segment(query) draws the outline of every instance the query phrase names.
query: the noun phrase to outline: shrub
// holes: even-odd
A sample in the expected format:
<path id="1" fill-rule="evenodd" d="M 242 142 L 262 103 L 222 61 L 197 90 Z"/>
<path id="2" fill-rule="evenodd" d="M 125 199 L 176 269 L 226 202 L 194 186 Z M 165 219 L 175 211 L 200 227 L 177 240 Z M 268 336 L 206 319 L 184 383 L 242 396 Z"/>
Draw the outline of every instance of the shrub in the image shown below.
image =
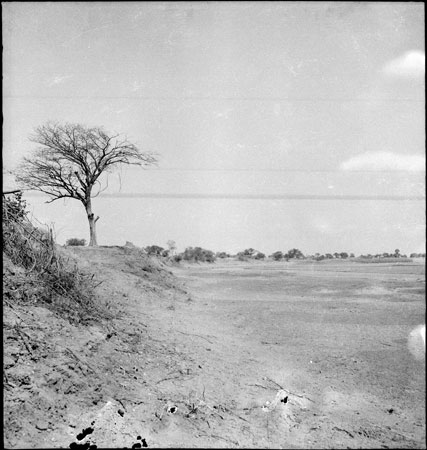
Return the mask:
<path id="1" fill-rule="evenodd" d="M 284 258 L 289 259 L 303 259 L 304 257 L 303 253 L 298 249 L 294 248 L 290 250 L 284 255 Z"/>
<path id="2" fill-rule="evenodd" d="M 212 251 L 204 249 L 200 247 L 187 247 L 181 255 L 183 259 L 187 261 L 200 262 L 215 262 L 215 255 Z"/>
<path id="3" fill-rule="evenodd" d="M 16 275 L 13 270 L 5 275 L 3 280 L 4 298 L 8 298 L 12 301 L 36 301 L 44 303 L 51 309 L 71 322 L 86 322 L 93 319 L 105 318 L 109 315 L 94 304 L 96 285 L 92 274 L 84 272 L 60 254 L 54 241 L 52 231 L 45 231 L 34 226 L 27 217 L 25 204 L 18 193 L 13 198 L 3 198 L 3 255 L 14 265 L 23 269 L 23 274 Z"/>
<path id="4" fill-rule="evenodd" d="M 22 199 L 22 192 L 19 191 L 13 194 L 13 196 L 8 197 L 4 195 L 3 198 L 3 223 L 6 221 L 12 220 L 16 222 L 22 222 L 26 216 L 27 212 L 26 211 L 26 201 Z"/>
<path id="5" fill-rule="evenodd" d="M 271 256 L 270 254 L 271 258 L 272 258 L 276 261 L 278 261 L 282 260 L 284 256 L 282 252 L 281 251 L 278 251 L 274 252 Z"/>
<path id="6" fill-rule="evenodd" d="M 239 261 L 247 261 L 250 259 L 264 259 L 266 255 L 252 248 L 248 248 L 250 249 L 245 249 L 244 251 L 238 252 L 236 256 Z"/>
<path id="7" fill-rule="evenodd" d="M 410 256 L 410 258 L 425 258 L 425 253 L 411 253 Z"/>
<path id="8" fill-rule="evenodd" d="M 145 247 L 145 251 L 146 251 L 148 255 L 162 256 L 162 255 L 165 250 L 164 248 L 156 245 L 153 245 Z"/>
<path id="9" fill-rule="evenodd" d="M 67 246 L 84 246 L 86 245 L 86 241 L 85 239 L 71 238 L 67 240 L 66 243 Z"/>

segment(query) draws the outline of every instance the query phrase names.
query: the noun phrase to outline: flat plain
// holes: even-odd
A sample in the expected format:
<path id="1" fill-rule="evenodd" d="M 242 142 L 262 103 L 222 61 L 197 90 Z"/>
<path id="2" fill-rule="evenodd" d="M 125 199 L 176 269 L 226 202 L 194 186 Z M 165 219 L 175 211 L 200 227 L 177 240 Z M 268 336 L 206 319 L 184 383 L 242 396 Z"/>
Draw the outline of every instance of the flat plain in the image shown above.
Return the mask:
<path id="1" fill-rule="evenodd" d="M 404 447 L 425 448 L 425 348 L 420 337 L 413 343 L 409 342 L 410 332 L 425 321 L 425 265 L 417 263 L 362 264 L 348 261 L 300 262 L 251 262 L 226 261 L 210 265 L 190 266 L 177 274 L 184 279 L 197 300 L 193 318 L 193 330 L 215 335 L 231 350 L 231 354 L 224 354 L 225 361 L 234 355 L 236 370 L 242 373 L 241 402 L 249 402 L 250 397 L 260 402 L 264 394 L 261 380 L 269 380 L 298 395 L 295 399 L 309 399 L 287 422 L 285 431 L 280 431 L 282 420 L 271 426 L 277 431 L 266 434 L 265 445 L 291 445 L 309 447 Z M 251 391 L 244 391 L 248 384 L 252 384 Z"/>
<path id="2" fill-rule="evenodd" d="M 42 448 L 96 445 L 100 448 L 129 448 L 137 444 L 157 448 L 425 448 L 425 345 L 416 329 L 425 322 L 425 263 L 403 263 L 371 264 L 343 261 L 312 262 L 307 260 L 290 262 L 218 260 L 214 263 L 170 265 L 142 258 L 140 250 L 123 247 L 75 247 L 61 250 L 93 273 L 99 283 L 97 301 L 111 312 L 111 319 L 84 324 L 72 324 L 38 301 L 15 301 L 11 291 L 4 308 L 5 444 L 8 448 Z M 25 280 L 18 270 L 9 264 L 8 273 Z"/>

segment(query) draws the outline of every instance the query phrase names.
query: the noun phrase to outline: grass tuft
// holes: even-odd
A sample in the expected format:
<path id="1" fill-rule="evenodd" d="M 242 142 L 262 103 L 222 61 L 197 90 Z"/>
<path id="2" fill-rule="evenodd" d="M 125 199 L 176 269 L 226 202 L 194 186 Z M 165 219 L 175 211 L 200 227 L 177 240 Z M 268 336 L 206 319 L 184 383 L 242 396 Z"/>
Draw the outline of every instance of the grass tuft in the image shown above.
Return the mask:
<path id="1" fill-rule="evenodd" d="M 3 195 L 3 258 L 4 266 L 3 281 L 4 299 L 12 303 L 19 301 L 23 302 L 42 303 L 62 317 L 73 323 L 86 323 L 108 318 L 108 313 L 95 304 L 95 290 L 97 283 L 93 274 L 83 271 L 78 267 L 76 262 L 59 254 L 53 235 L 52 230 L 46 231 L 35 226 L 28 218 L 25 202 L 21 193 L 17 193 L 10 197 Z"/>

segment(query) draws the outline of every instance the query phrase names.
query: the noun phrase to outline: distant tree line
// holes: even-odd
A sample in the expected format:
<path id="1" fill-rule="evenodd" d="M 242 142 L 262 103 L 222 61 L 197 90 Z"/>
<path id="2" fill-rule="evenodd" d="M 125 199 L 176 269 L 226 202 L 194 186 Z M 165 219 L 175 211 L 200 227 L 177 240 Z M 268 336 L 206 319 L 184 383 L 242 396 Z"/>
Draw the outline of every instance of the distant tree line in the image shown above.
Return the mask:
<path id="1" fill-rule="evenodd" d="M 223 251 L 214 253 L 213 251 L 207 250 L 200 247 L 187 247 L 184 252 L 179 253 L 175 253 L 176 246 L 174 241 L 168 241 L 169 249 L 165 249 L 162 247 L 155 245 L 145 247 L 146 254 L 162 257 L 167 257 L 172 259 L 177 262 L 181 261 L 200 262 L 213 262 L 217 259 L 233 258 L 240 261 L 259 260 L 265 260 L 267 257 L 264 253 L 253 248 L 249 248 L 232 255 Z M 278 261 L 301 260 L 312 260 L 317 261 L 338 259 L 343 260 L 356 258 L 355 253 L 339 252 L 322 254 L 318 253 L 311 255 L 304 255 L 302 251 L 296 248 L 292 248 L 286 252 L 277 251 L 268 256 L 270 260 Z M 394 252 L 390 253 L 385 252 L 380 254 L 361 254 L 357 258 L 366 259 L 404 258 L 408 257 L 400 252 L 397 248 Z M 425 257 L 425 253 L 411 253 L 410 258 L 421 257 Z"/>
<path id="2" fill-rule="evenodd" d="M 240 261 L 259 260 L 264 260 L 269 259 L 274 261 L 307 260 L 321 261 L 326 260 L 337 260 L 356 259 L 355 253 L 340 252 L 320 254 L 304 255 L 302 251 L 296 248 L 292 248 L 286 252 L 278 251 L 274 252 L 267 257 L 264 253 L 253 248 L 248 248 L 233 255 L 223 251 L 214 253 L 216 252 L 199 247 L 188 247 L 181 253 L 176 252 L 176 245 L 175 241 L 169 240 L 167 243 L 168 249 L 157 245 L 149 245 L 142 249 L 149 255 L 162 258 L 166 258 L 175 262 L 185 261 L 192 262 L 205 262 L 212 263 L 219 259 L 227 259 L 232 258 Z M 357 258 L 363 260 L 372 259 L 378 262 L 379 261 L 392 258 L 409 258 L 405 255 L 400 253 L 398 248 L 394 252 L 390 253 L 385 252 L 380 254 L 361 254 Z M 86 245 L 85 239 L 72 238 L 67 240 L 66 246 Z M 410 258 L 425 257 L 425 253 L 411 253 Z"/>
<path id="3" fill-rule="evenodd" d="M 291 259 L 305 259 L 305 258 L 304 254 L 298 249 L 294 248 L 285 253 L 281 251 L 277 251 L 270 255 L 270 259 L 271 258 L 276 261 L 285 260 L 287 261 Z"/>
<path id="4" fill-rule="evenodd" d="M 239 252 L 238 252 L 236 256 L 238 260 L 243 261 L 251 259 L 262 260 L 266 258 L 265 254 L 256 250 L 252 248 L 250 248 L 243 251 Z"/>
<path id="5" fill-rule="evenodd" d="M 179 253 L 175 253 L 176 247 L 173 241 L 168 241 L 169 249 L 165 249 L 162 247 L 155 245 L 148 246 L 144 248 L 144 249 L 149 256 L 166 257 L 171 259 L 176 262 L 184 261 L 195 262 L 214 262 L 216 258 L 215 253 L 209 250 L 204 249 L 200 247 L 187 247 L 184 252 Z"/>
<path id="6" fill-rule="evenodd" d="M 321 261 L 327 259 L 340 259 L 355 258 L 355 257 L 354 253 L 340 252 L 341 253 L 336 252 L 333 254 L 329 253 L 323 254 L 317 253 L 311 256 L 306 257 L 309 259 L 312 259 L 317 261 Z"/>
<path id="7" fill-rule="evenodd" d="M 411 253 L 410 256 L 410 258 L 425 258 L 426 254 L 424 253 Z"/>

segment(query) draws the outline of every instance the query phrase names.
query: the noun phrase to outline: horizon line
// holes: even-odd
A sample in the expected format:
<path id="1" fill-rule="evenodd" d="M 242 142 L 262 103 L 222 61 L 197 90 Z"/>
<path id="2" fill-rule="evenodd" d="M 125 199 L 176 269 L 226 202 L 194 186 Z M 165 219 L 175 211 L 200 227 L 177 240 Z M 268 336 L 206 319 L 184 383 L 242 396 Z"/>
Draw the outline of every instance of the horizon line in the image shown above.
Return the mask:
<path id="1" fill-rule="evenodd" d="M 119 96 L 109 95 L 58 95 L 24 94 L 6 94 L 2 98 L 43 99 L 98 99 L 105 100 L 118 99 L 151 101 L 155 100 L 160 101 L 250 101 L 257 101 L 268 102 L 270 101 L 281 102 L 371 102 L 383 101 L 390 102 L 403 102 L 424 103 L 424 100 L 418 100 L 418 98 L 365 98 L 333 97 L 329 98 L 323 97 L 285 97 L 263 96 L 244 97 L 234 96 L 170 96 L 166 95 L 160 96 L 117 95 Z"/>
<path id="2" fill-rule="evenodd" d="M 102 197 L 107 198 L 142 198 L 165 199 L 218 199 L 233 200 L 231 199 L 242 200 L 322 200 L 375 201 L 426 201 L 426 196 L 402 196 L 380 195 L 327 195 L 305 194 L 214 194 L 166 193 L 102 193 L 92 198 Z M 30 197 L 37 197 L 48 196 L 47 194 L 39 192 L 33 192 L 24 194 Z"/>

